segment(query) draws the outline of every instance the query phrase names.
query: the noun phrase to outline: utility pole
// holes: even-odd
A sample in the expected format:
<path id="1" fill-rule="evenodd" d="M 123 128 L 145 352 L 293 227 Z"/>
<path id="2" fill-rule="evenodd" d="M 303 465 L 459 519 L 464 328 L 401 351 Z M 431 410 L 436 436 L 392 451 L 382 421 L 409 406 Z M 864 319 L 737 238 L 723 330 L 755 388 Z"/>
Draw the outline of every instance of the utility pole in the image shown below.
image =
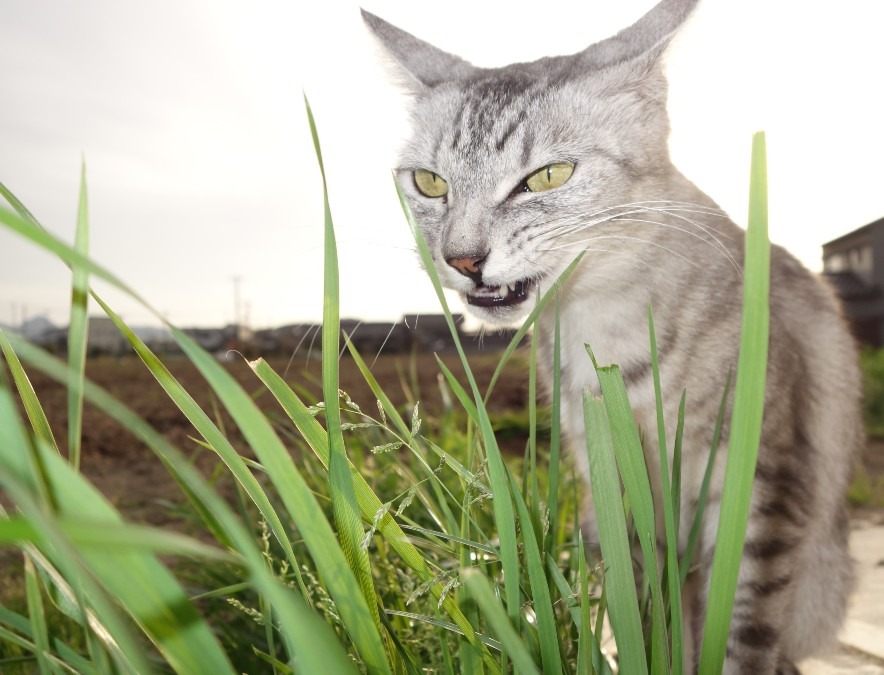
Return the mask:
<path id="1" fill-rule="evenodd" d="M 233 276 L 234 292 L 234 321 L 233 321 L 236 340 L 238 341 L 242 339 L 241 310 L 240 285 L 242 280 L 241 276 Z"/>

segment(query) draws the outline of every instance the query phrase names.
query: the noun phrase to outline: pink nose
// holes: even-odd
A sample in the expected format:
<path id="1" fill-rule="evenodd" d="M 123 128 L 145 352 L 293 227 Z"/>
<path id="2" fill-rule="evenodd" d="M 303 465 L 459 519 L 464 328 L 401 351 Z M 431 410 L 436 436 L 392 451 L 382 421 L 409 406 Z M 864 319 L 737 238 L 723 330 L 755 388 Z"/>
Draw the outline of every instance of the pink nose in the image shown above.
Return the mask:
<path id="1" fill-rule="evenodd" d="M 483 257 L 463 257 L 461 258 L 452 258 L 447 260 L 448 264 L 456 269 L 457 271 L 466 276 L 473 276 L 481 272 L 478 266 L 484 259 Z"/>

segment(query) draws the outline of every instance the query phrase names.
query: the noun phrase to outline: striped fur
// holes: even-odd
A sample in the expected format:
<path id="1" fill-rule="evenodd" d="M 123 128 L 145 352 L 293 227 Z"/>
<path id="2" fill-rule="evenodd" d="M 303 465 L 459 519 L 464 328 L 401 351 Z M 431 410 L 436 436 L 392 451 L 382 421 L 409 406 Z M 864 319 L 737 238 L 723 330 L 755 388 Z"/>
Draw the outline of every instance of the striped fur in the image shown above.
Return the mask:
<path id="1" fill-rule="evenodd" d="M 517 322 L 581 250 L 587 255 L 561 293 L 563 425 L 579 469 L 589 475 L 583 441 L 582 391 L 599 386 L 583 345 L 589 342 L 600 362 L 620 364 L 646 445 L 645 450 L 652 475 L 659 475 L 654 397 L 649 360 L 646 313 L 649 301 L 653 307 L 660 351 L 667 427 L 674 429 L 680 392 L 687 388 L 688 402 L 683 445 L 682 523 L 692 522 L 725 379 L 737 360 L 742 288 L 743 231 L 671 164 L 667 144 L 666 84 L 659 60 L 668 42 L 692 10 L 697 0 L 663 0 L 636 24 L 578 54 L 492 69 L 476 68 L 365 12 L 365 19 L 398 66 L 412 96 L 413 134 L 402 150 L 398 176 L 430 248 L 443 283 L 469 299 L 480 282 L 486 289 L 529 288 L 531 296 L 517 305 L 467 306 L 488 325 Z M 852 579 L 843 496 L 855 452 L 862 442 L 855 349 L 830 290 L 783 249 L 772 248 L 770 355 L 763 436 L 725 668 L 726 673 L 793 673 L 797 661 L 829 645 L 841 623 Z M 698 645 L 720 501 L 727 436 L 725 432 L 716 468 L 696 572 L 685 589 L 686 627 Z M 558 189 L 533 193 L 520 189 L 527 175 L 546 165 L 564 160 L 576 164 L 570 180 Z M 426 198 L 412 180 L 415 169 L 429 170 L 449 182 L 445 197 Z M 540 331 L 542 358 L 551 367 L 551 316 L 544 316 Z M 458 272 L 451 260 L 473 260 L 481 273 Z M 585 530 L 594 532 L 591 497 L 585 514 Z"/>

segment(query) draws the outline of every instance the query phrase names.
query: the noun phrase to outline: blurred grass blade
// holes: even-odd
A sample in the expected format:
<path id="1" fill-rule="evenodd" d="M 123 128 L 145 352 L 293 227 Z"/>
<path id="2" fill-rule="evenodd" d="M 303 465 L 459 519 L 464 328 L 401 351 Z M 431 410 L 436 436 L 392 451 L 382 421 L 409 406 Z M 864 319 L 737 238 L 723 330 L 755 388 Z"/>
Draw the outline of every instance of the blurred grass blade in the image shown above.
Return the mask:
<path id="1" fill-rule="evenodd" d="M 32 560 L 26 555 L 24 559 L 25 583 L 28 611 L 30 619 L 37 663 L 41 673 L 54 673 L 59 672 L 48 658 L 50 651 L 48 629 L 37 575 Z"/>
<path id="2" fill-rule="evenodd" d="M 286 555 L 303 596 L 308 597 L 300 571 L 300 564 L 292 548 L 288 533 L 263 489 L 225 435 L 218 428 L 146 345 L 97 294 L 93 293 L 93 297 L 133 348 L 139 357 L 169 397 L 203 437 L 212 451 L 219 456 L 256 506 Z M 213 531 L 219 530 L 215 523 L 213 514 L 202 509 L 198 500 L 188 493 L 189 498 Z M 172 475 L 187 493 L 187 486 L 172 466 L 166 465 Z M 223 528 L 215 534 L 222 543 L 226 543 Z"/>
<path id="3" fill-rule="evenodd" d="M 90 275 L 103 279 L 118 288 L 141 304 L 156 316 L 160 317 L 159 313 L 137 293 L 117 276 L 58 238 L 43 229 L 34 221 L 0 207 L 0 225 L 5 226 L 7 230 L 17 233 L 41 248 L 56 255 L 67 265 L 71 267 L 77 266 L 87 271 Z"/>
<path id="4" fill-rule="evenodd" d="M 0 606 L 0 640 L 13 644 L 29 652 L 34 652 L 36 648 L 30 629 L 30 624 L 28 619 L 11 611 L 4 607 Z M 99 672 L 92 663 L 76 652 L 58 638 L 52 640 L 52 646 L 58 656 L 49 655 L 49 659 L 60 666 L 59 672 L 74 672 L 86 675 L 98 674 Z"/>
<path id="5" fill-rule="evenodd" d="M 58 446 L 50 427 L 48 420 L 32 386 L 17 356 L 7 341 L 0 338 L 0 346 L 16 387 L 34 433 L 39 438 L 58 451 Z"/>
<path id="6" fill-rule="evenodd" d="M 711 582 L 700 663 L 701 673 L 719 672 L 723 666 L 749 512 L 753 481 L 760 441 L 764 406 L 769 330 L 770 247 L 767 230 L 767 180 L 765 135 L 759 131 L 753 137 L 749 211 L 744 272 L 743 316 L 733 412 L 719 522 L 712 567 Z"/>
<path id="7" fill-rule="evenodd" d="M 88 332 L 88 302 L 89 274 L 88 269 L 74 263 L 72 267 L 72 292 L 70 321 L 68 331 L 68 355 L 71 378 L 68 384 L 68 454 L 71 465 L 78 470 L 80 465 L 83 404 L 82 391 L 85 369 Z M 88 256 L 89 241 L 88 212 L 85 161 L 82 166 L 76 231 L 74 249 L 84 257 Z"/>
<path id="8" fill-rule="evenodd" d="M 87 380 L 84 387 L 84 397 L 93 405 L 141 439 L 168 465 L 173 466 L 192 493 L 204 503 L 206 509 L 214 513 L 242 558 L 254 588 L 272 602 L 280 627 L 280 631 L 294 660 L 306 672 L 355 673 L 354 665 L 343 650 L 336 636 L 326 622 L 316 616 L 298 596 L 280 584 L 268 569 L 264 557 L 256 546 L 252 533 L 245 528 L 227 505 L 190 463 L 156 431 L 108 393 Z M 67 367 L 41 350 L 12 335 L 10 339 L 19 357 L 59 383 L 67 382 Z M 0 417 L 0 451 L 7 445 L 2 439 L 8 428 Z M 151 668 L 144 666 L 134 669 L 148 673 Z M 139 654 L 138 650 L 132 647 L 132 654 Z M 205 672 L 204 668 L 191 672 Z"/>
<path id="9" fill-rule="evenodd" d="M 594 397 L 587 391 L 584 395 L 584 415 L 592 492 L 603 558 L 605 562 L 605 583 L 611 625 L 618 645 L 622 672 L 629 674 L 648 673 L 644 648 L 637 647 L 644 643 L 634 574 L 613 441 L 604 402 Z"/>
<path id="10" fill-rule="evenodd" d="M 188 556 L 231 562 L 236 560 L 227 552 L 205 544 L 185 535 L 149 526 L 130 523 L 114 523 L 104 520 L 96 521 L 78 518 L 60 518 L 55 521 L 58 529 L 71 543 L 83 546 L 121 550 L 133 549 L 169 555 Z M 43 534 L 30 519 L 22 516 L 0 517 L 0 543 L 16 543 L 31 542 L 39 545 L 44 543 Z"/>
<path id="11" fill-rule="evenodd" d="M 329 485 L 337 532 L 344 555 L 360 587 L 379 635 L 382 631 L 378 607 L 379 598 L 375 592 L 368 552 L 361 545 L 364 534 L 342 435 L 339 396 L 338 359 L 340 330 L 338 260 L 335 236 L 320 145 L 311 108 L 305 97 L 306 111 L 322 179 L 324 204 L 324 291 L 322 337 L 322 360 L 323 390 L 329 450 Z M 385 659 L 382 666 L 379 660 L 384 651 L 382 643 L 373 646 L 379 652 L 372 657 L 365 656 L 370 669 L 376 672 L 390 672 Z"/>
<path id="12" fill-rule="evenodd" d="M 523 642 L 521 637 L 510 622 L 499 601 L 485 576 L 472 567 L 462 572 L 464 582 L 466 589 L 482 610 L 488 623 L 495 632 L 503 650 L 508 656 L 511 661 L 516 673 L 540 674 Z"/>
<path id="13" fill-rule="evenodd" d="M 97 547 L 81 541 L 76 547 L 79 557 L 108 591 L 132 616 L 151 638 L 172 666 L 180 670 L 193 672 L 200 667 L 219 673 L 233 672 L 229 662 L 206 624 L 190 603 L 178 583 L 165 567 L 152 554 L 112 545 Z M 88 521 L 94 530 L 106 522 L 110 529 L 122 524 L 119 516 L 91 484 L 52 451 L 43 451 L 42 458 L 57 501 L 59 516 Z M 52 531 L 43 533 L 44 540 L 53 542 L 53 548 L 58 546 L 62 531 L 56 522 Z M 31 511 L 27 515 L 33 517 L 35 512 Z"/>
<path id="14" fill-rule="evenodd" d="M 94 586 L 89 578 L 83 575 L 78 559 L 63 537 L 54 530 L 51 521 L 53 510 L 35 489 L 30 460 L 31 449 L 29 439 L 18 419 L 13 399 L 8 388 L 4 370 L 0 368 L 0 485 L 8 498 L 14 503 L 33 528 L 39 532 L 41 540 L 53 542 L 52 549 L 59 552 L 57 561 L 81 596 L 78 600 L 82 606 L 84 593 Z M 119 663 L 133 664 L 139 669 L 149 672 L 149 668 L 140 648 L 116 610 L 108 604 L 102 591 L 96 590 L 89 594 L 91 606 L 95 608 L 96 622 L 92 623 L 93 631 L 100 626 L 103 630 L 101 640 L 113 654 Z M 70 470 L 56 453 L 55 458 Z"/>
<path id="15" fill-rule="evenodd" d="M 17 197 L 0 181 L 0 194 L 13 208 L 22 218 L 39 227 L 42 227 L 33 215 Z"/>

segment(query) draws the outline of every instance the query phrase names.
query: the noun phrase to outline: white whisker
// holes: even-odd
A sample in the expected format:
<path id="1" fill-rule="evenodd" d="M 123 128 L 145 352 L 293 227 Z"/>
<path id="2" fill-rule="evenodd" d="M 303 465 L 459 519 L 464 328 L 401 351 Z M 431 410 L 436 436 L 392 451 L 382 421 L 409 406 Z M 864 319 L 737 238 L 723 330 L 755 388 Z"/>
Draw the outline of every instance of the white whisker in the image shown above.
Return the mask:
<path id="1" fill-rule="evenodd" d="M 600 239 L 611 239 L 618 240 L 633 241 L 660 248 L 680 258 L 695 267 L 701 267 L 701 265 L 676 251 L 661 244 L 636 237 L 632 237 L 624 235 L 598 235 L 598 236 L 577 242 L 572 242 L 544 250 L 558 250 L 579 247 L 587 241 L 594 241 Z"/>
<path id="2" fill-rule="evenodd" d="M 712 235 L 707 233 L 719 246 L 716 246 L 711 242 L 696 233 L 680 227 L 667 223 L 662 223 L 657 221 L 629 218 L 615 218 L 616 221 L 644 223 L 673 229 L 694 237 L 702 241 L 724 255 L 729 260 L 736 271 L 742 278 L 742 270 L 739 264 L 723 243 Z"/>

